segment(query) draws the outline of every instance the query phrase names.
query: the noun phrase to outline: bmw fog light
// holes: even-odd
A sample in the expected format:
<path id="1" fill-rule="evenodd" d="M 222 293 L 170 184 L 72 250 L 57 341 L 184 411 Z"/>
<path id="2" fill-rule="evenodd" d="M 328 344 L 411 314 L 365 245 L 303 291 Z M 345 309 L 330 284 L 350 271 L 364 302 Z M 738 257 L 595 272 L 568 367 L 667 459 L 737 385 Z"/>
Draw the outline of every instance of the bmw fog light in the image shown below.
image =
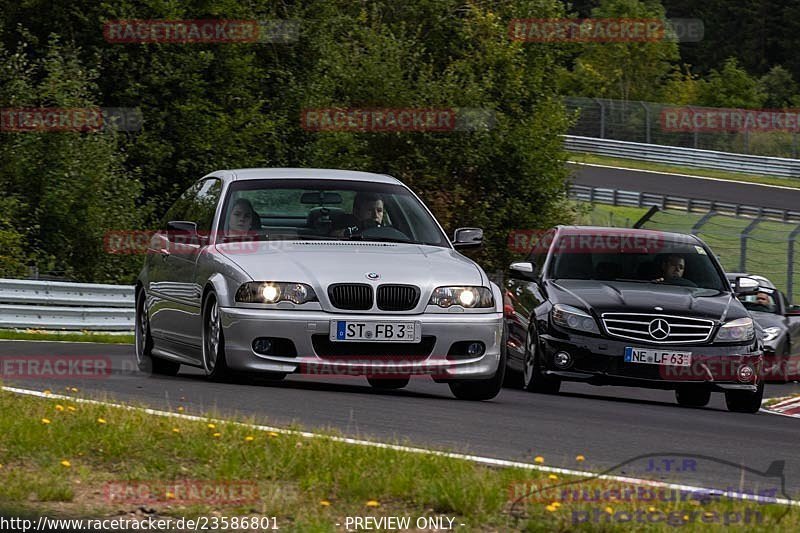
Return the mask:
<path id="1" fill-rule="evenodd" d="M 479 342 L 471 342 L 467 347 L 467 355 L 472 356 L 478 356 L 482 354 L 484 350 L 483 348 L 483 344 Z"/>
<path id="2" fill-rule="evenodd" d="M 257 353 L 261 354 L 268 355 L 272 352 L 273 347 L 273 343 L 271 339 L 267 338 L 257 338 L 253 343 L 253 350 Z"/>

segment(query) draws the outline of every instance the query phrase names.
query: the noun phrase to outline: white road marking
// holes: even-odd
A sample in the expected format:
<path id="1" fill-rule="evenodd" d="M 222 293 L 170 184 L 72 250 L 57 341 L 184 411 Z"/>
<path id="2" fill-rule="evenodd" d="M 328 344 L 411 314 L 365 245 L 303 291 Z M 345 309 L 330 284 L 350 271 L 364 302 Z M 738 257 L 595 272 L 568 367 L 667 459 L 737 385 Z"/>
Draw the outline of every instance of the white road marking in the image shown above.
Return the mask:
<path id="1" fill-rule="evenodd" d="M 595 472 L 556 467 L 551 467 L 522 462 L 466 454 L 462 454 L 349 438 L 324 435 L 311 432 L 292 430 L 277 427 L 210 418 L 119 404 L 19 388 L 3 386 L 2 391 L 43 398 L 69 400 L 75 402 L 138 411 L 157 416 L 234 425 L 261 431 L 273 432 L 281 434 L 300 436 L 307 438 L 320 438 L 343 443 L 410 453 L 429 455 L 468 461 L 487 466 L 512 468 L 607 480 L 658 488 L 663 488 L 688 492 L 721 493 L 720 489 L 672 483 L 622 476 L 605 474 L 599 475 Z M 729 499 L 750 500 L 762 503 L 773 503 L 800 507 L 800 502 L 784 498 L 770 498 L 766 502 L 764 496 L 726 491 L 723 494 Z"/>

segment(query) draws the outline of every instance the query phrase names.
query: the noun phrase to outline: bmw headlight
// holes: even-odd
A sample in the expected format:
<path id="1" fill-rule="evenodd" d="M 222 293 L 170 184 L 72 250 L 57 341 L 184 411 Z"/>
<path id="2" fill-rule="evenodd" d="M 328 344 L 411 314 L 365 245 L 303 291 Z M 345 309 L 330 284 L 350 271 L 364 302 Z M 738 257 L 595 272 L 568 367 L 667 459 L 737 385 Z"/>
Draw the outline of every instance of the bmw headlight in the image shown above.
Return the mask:
<path id="1" fill-rule="evenodd" d="M 768 342 L 776 339 L 780 334 L 781 332 L 781 327 L 768 327 L 763 330 L 764 335 L 763 340 L 764 342 Z"/>
<path id="2" fill-rule="evenodd" d="M 728 342 L 747 341 L 753 339 L 755 333 L 753 320 L 750 318 L 740 318 L 727 322 L 721 326 L 716 336 L 716 341 Z"/>
<path id="3" fill-rule="evenodd" d="M 554 323 L 560 326 L 571 329 L 587 332 L 599 334 L 599 330 L 593 317 L 587 313 L 577 308 L 567 305 L 555 304 L 551 312 L 551 316 Z"/>
<path id="4" fill-rule="evenodd" d="M 436 305 L 443 308 L 448 308 L 454 305 L 459 305 L 466 308 L 489 308 L 494 307 L 494 302 L 492 293 L 490 289 L 486 287 L 478 287 L 467 286 L 463 287 L 439 287 L 435 289 L 429 301 L 429 305 Z"/>
<path id="5" fill-rule="evenodd" d="M 236 302 L 247 303 L 261 303 L 272 304 L 284 301 L 288 301 L 297 304 L 302 304 L 307 302 L 318 301 L 314 290 L 307 284 L 291 282 L 250 282 L 242 285 L 238 290 L 235 298 Z"/>

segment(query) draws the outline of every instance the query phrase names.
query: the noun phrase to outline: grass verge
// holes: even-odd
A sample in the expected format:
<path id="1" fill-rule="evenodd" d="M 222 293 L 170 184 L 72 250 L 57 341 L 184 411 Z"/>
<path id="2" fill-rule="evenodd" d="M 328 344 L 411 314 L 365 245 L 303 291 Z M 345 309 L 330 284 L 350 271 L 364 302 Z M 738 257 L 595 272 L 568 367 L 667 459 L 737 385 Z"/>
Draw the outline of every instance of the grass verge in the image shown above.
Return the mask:
<path id="1" fill-rule="evenodd" d="M 581 153 L 570 153 L 569 160 L 574 162 L 600 165 L 615 166 L 626 168 L 707 177 L 735 181 L 773 185 L 795 188 L 800 188 L 800 179 L 758 175 L 717 170 L 688 167 L 628 159 Z"/>
<path id="2" fill-rule="evenodd" d="M 348 517 L 398 517 L 450 517 L 459 531 L 623 531 L 632 528 L 630 520 L 622 522 L 620 513 L 634 513 L 636 502 L 616 502 L 588 505 L 541 501 L 524 503 L 512 514 L 509 501 L 510 487 L 533 483 L 541 485 L 563 483 L 569 477 L 537 471 L 483 467 L 464 460 L 349 444 L 325 438 L 307 438 L 294 434 L 265 432 L 231 424 L 155 416 L 139 411 L 53 398 L 33 398 L 0 391 L 0 507 L 2 514 L 71 518 L 154 517 L 192 518 L 205 516 L 274 517 L 279 528 L 288 531 L 342 531 Z M 658 512 L 670 517 L 669 523 L 634 522 L 636 530 L 673 531 L 676 526 L 688 531 L 708 530 L 711 514 L 719 521 L 737 511 L 741 518 L 746 501 L 658 501 L 637 510 L 645 514 Z M 761 521 L 746 525 L 749 531 L 797 531 L 800 527 L 797 510 L 772 504 L 747 504 L 756 507 Z M 204 498 L 187 498 L 186 483 L 218 486 L 232 483 L 247 486 L 248 501 L 226 501 L 227 492 L 204 493 Z M 147 488 L 147 502 L 141 503 L 143 485 Z M 184 487 L 171 493 L 157 487 Z"/>
<path id="3" fill-rule="evenodd" d="M 130 334 L 114 334 L 91 332 L 46 332 L 35 330 L 18 331 L 16 330 L 0 330 L 0 340 L 23 340 L 46 341 L 87 342 L 114 344 L 134 344 L 134 335 Z"/>

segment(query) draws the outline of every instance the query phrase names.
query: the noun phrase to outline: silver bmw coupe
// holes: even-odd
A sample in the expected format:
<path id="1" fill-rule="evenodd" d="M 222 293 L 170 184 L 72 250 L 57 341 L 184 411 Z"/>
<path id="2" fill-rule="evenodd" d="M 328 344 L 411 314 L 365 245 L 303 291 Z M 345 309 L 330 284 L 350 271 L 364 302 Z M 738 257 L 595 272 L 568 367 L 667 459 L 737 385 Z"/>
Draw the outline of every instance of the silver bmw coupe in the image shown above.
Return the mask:
<path id="1" fill-rule="evenodd" d="M 447 383 L 456 398 L 484 401 L 498 395 L 504 376 L 506 355 L 501 291 L 478 265 L 456 250 L 480 246 L 484 232 L 476 228 L 457 229 L 452 243 L 428 209 L 410 189 L 394 177 L 354 171 L 305 169 L 244 169 L 212 172 L 190 187 L 168 211 L 161 229 L 152 236 L 136 287 L 136 358 L 141 371 L 175 376 L 182 364 L 200 367 L 212 379 L 222 379 L 234 374 L 263 374 L 278 380 L 291 373 L 320 376 L 365 376 L 374 388 L 395 389 L 407 386 L 411 376 L 430 375 L 436 382 Z"/>

